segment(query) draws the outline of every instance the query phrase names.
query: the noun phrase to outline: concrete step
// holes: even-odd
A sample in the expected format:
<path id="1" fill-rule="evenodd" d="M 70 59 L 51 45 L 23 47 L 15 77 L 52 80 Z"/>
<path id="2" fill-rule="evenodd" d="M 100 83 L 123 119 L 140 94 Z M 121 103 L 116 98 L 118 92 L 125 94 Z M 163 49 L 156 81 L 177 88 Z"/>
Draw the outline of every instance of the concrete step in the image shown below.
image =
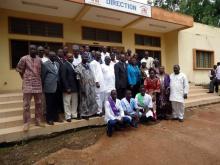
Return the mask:
<path id="1" fill-rule="evenodd" d="M 5 94 L 9 94 L 18 93 L 22 93 L 22 90 L 20 89 L 18 90 L 0 90 L 0 95 Z"/>
<path id="2" fill-rule="evenodd" d="M 187 108 L 192 107 L 204 105 L 215 103 L 219 103 L 220 101 L 220 96 L 213 95 L 213 96 L 203 98 L 189 99 L 185 101 L 185 105 Z"/>
<path id="3" fill-rule="evenodd" d="M 21 115 L 17 115 L 19 116 L 14 116 L 2 118 L 0 118 L 0 130 L 3 129 L 17 126 L 22 125 L 23 125 L 23 116 Z M 31 114 L 31 122 L 35 121 L 34 120 L 34 114 Z"/>
<path id="4" fill-rule="evenodd" d="M 204 93 L 190 93 L 188 96 L 189 99 L 204 98 L 212 97 L 213 95 L 214 94 Z"/>
<path id="5" fill-rule="evenodd" d="M 197 89 L 191 89 L 189 90 L 189 94 L 202 93 L 204 94 L 205 93 L 209 91 L 206 89 L 200 88 L 202 89 L 199 88 Z"/>
<path id="6" fill-rule="evenodd" d="M 191 89 L 204 89 L 203 86 L 199 86 L 191 85 L 188 87 Z"/>
<path id="7" fill-rule="evenodd" d="M 18 100 L 23 100 L 23 94 L 21 93 L 10 93 L 6 94 L 0 94 L 0 102 L 4 102 Z"/>
<path id="8" fill-rule="evenodd" d="M 94 117 L 96 118 L 91 118 L 88 120 L 72 120 L 72 122 L 70 123 L 66 122 L 60 123 L 55 123 L 55 125 L 51 126 L 46 124 L 46 127 L 39 127 L 32 125 L 31 125 L 30 129 L 27 133 L 23 132 L 23 126 L 17 126 L 9 128 L 1 129 L 0 130 L 0 143 L 7 142 L 12 142 L 30 139 L 39 136 L 44 135 L 48 135 L 56 132 L 60 132 L 73 129 L 78 128 L 89 126 L 100 126 L 105 124 L 104 121 L 105 120 L 101 117 Z"/>
<path id="9" fill-rule="evenodd" d="M 57 123 L 53 126 L 46 125 L 46 127 L 42 128 L 34 126 L 34 101 L 32 100 L 31 110 L 32 116 L 32 122 L 30 130 L 27 134 L 23 132 L 23 120 L 22 116 L 23 112 L 23 108 L 22 92 L 13 93 L 5 94 L 0 94 L 0 143 L 4 142 L 8 142 L 17 141 L 33 138 L 37 136 L 43 135 L 47 135 L 56 132 L 61 132 L 63 131 L 87 126 L 102 125 L 104 124 L 104 118 L 91 118 L 89 121 L 85 120 L 74 120 L 70 123 L 65 122 L 63 123 Z M 220 102 L 220 97 L 215 94 L 207 94 L 208 89 L 205 89 L 200 86 L 191 86 L 190 84 L 190 88 L 189 97 L 185 103 L 186 107 L 191 107 L 208 104 Z"/>
<path id="10" fill-rule="evenodd" d="M 0 112 L 3 108 L 3 110 L 6 109 L 16 108 L 23 107 L 23 100 L 16 100 L 12 101 L 8 101 L 0 102 Z M 34 105 L 34 101 L 32 99 L 31 104 L 32 107 Z"/>
<path id="11" fill-rule="evenodd" d="M 23 107 L 20 107 L 16 108 L 2 109 L 0 111 L 0 120 L 2 118 L 16 116 L 21 115 L 22 117 L 23 113 Z M 34 113 L 34 106 L 33 106 L 29 109 L 31 109 L 31 113 Z"/>

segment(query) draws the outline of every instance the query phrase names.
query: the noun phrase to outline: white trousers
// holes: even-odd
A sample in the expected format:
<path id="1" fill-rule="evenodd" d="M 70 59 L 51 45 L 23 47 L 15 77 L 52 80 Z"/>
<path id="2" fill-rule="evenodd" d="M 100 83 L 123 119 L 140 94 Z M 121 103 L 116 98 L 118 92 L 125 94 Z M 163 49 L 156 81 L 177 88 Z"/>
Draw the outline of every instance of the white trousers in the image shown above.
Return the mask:
<path id="1" fill-rule="evenodd" d="M 97 114 L 103 113 L 102 112 L 102 110 L 105 104 L 105 92 L 97 92 L 96 95 L 96 101 L 98 105 L 98 110 Z"/>
<path id="2" fill-rule="evenodd" d="M 78 99 L 78 95 L 77 93 L 73 93 L 67 94 L 69 93 L 63 93 L 64 110 L 65 114 L 65 119 L 68 120 L 66 119 L 76 118 L 77 116 Z"/>
<path id="3" fill-rule="evenodd" d="M 172 104 L 173 113 L 172 111 L 173 118 L 177 118 L 182 119 L 184 118 L 184 103 L 174 101 L 171 102 Z"/>

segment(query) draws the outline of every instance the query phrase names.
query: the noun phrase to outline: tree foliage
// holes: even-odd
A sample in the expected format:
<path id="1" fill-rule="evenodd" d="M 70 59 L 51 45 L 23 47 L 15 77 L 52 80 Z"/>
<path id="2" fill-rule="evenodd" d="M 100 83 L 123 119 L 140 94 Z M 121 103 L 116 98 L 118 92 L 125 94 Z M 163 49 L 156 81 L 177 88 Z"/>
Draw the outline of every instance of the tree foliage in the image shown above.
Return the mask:
<path id="1" fill-rule="evenodd" d="M 171 11 L 174 11 L 189 15 L 193 16 L 195 22 L 198 22 L 214 26 L 216 26 L 220 27 L 220 0 L 155 0 L 154 2 L 154 6 L 158 6 Z"/>

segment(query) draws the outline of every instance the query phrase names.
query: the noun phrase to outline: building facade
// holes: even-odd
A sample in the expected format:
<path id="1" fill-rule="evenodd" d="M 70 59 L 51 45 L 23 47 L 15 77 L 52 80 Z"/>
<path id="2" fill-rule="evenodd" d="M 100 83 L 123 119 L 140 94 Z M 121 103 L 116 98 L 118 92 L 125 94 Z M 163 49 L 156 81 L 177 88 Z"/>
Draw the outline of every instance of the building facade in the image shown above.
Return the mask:
<path id="1" fill-rule="evenodd" d="M 172 66 L 175 64 L 180 64 L 182 71 L 186 73 L 191 82 L 200 83 L 208 83 L 207 73 L 214 63 L 220 60 L 218 55 L 220 51 L 218 47 L 218 41 L 220 37 L 220 32 L 218 28 L 213 28 L 202 24 L 194 23 L 192 17 L 176 13 L 169 12 L 160 8 L 148 6 L 145 4 L 128 0 L 114 0 L 109 1 L 99 0 L 45 0 L 41 2 L 34 0 L 10 0 L 6 1 L 0 0 L 0 78 L 0 92 L 17 90 L 21 89 L 21 81 L 19 75 L 14 69 L 20 57 L 28 53 L 28 45 L 33 44 L 45 46 L 46 45 L 55 51 L 66 44 L 71 50 L 71 44 L 88 45 L 93 49 L 96 50 L 103 46 L 108 46 L 109 50 L 115 47 L 121 50 L 131 49 L 133 53 L 135 52 L 142 54 L 144 50 L 148 50 L 151 56 L 158 58 L 165 67 L 168 73 L 172 73 Z"/>

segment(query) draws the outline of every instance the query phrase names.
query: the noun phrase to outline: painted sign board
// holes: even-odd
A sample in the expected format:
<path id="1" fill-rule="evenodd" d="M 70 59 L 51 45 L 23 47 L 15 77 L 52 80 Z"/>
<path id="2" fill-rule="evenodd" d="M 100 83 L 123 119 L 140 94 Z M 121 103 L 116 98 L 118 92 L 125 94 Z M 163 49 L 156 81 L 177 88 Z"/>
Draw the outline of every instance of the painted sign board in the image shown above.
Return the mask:
<path id="1" fill-rule="evenodd" d="M 85 3 L 88 4 L 96 6 L 98 6 L 102 7 L 119 11 L 121 11 L 134 14 L 143 16 L 147 17 L 151 17 L 151 6 L 147 4 L 143 3 L 135 2 L 137 1 L 127 0 L 85 0 Z"/>

